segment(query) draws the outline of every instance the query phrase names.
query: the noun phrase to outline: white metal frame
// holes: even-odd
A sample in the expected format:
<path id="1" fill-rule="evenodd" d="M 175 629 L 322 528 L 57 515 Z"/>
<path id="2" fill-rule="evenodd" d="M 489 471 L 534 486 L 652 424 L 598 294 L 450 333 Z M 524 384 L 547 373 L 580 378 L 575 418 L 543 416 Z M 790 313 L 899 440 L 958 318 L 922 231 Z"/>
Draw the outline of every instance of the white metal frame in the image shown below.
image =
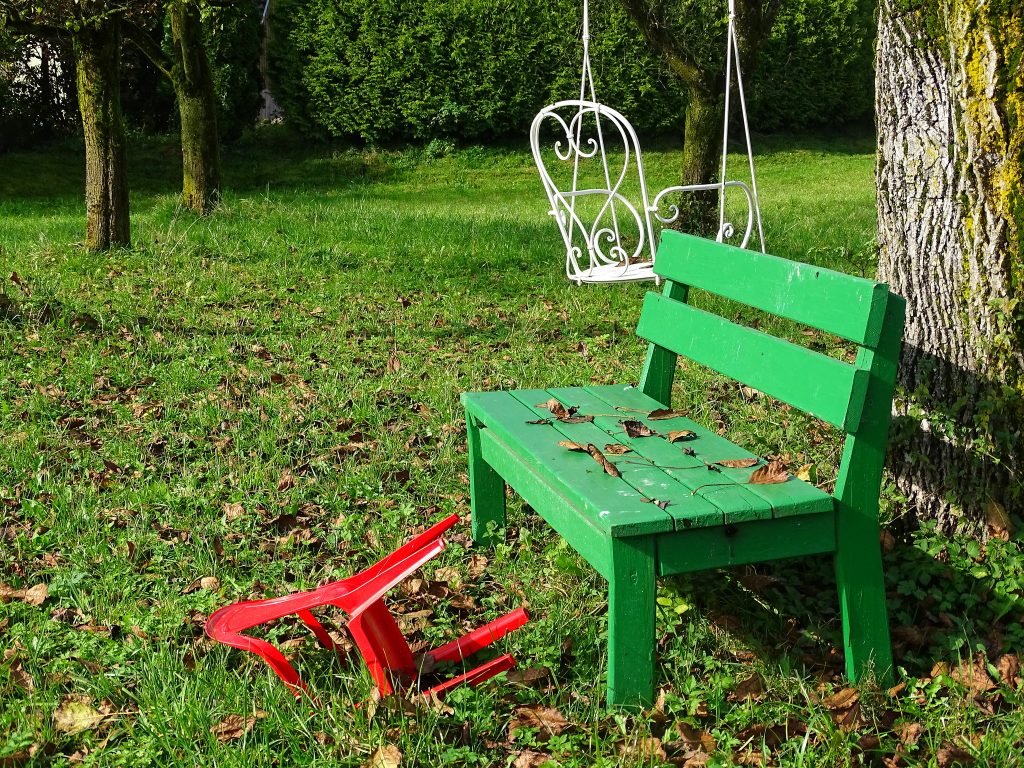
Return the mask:
<path id="1" fill-rule="evenodd" d="M 560 101 L 542 108 L 532 123 L 530 133 L 531 149 L 551 207 L 549 212 L 558 224 L 566 250 L 566 274 L 569 279 L 579 283 L 608 283 L 658 279 L 652 270 L 655 256 L 654 221 L 668 225 L 680 217 L 679 205 L 666 202 L 667 196 L 713 189 L 719 191 L 719 227 L 715 238 L 720 242 L 736 235 L 736 227 L 725 219 L 725 194 L 728 187 L 741 189 L 747 201 L 747 218 L 739 245 L 748 246 L 755 221 L 762 253 L 765 246 L 747 114 L 739 62 L 739 50 L 734 27 L 735 15 L 734 0 L 729 0 L 723 145 L 720 179 L 718 183 L 669 186 L 649 200 L 638 137 L 631 124 L 621 113 L 596 101 L 589 54 L 589 2 L 583 1 L 583 61 L 579 99 Z M 752 184 L 727 179 L 727 145 L 732 75 L 735 70 Z M 571 189 L 562 192 L 549 171 L 541 136 L 545 124 L 554 129 L 553 149 L 555 160 L 572 163 Z M 596 159 L 604 187 L 580 188 L 580 163 Z M 577 200 L 588 197 L 603 198 L 595 215 L 587 221 L 577 207 Z M 623 185 L 635 174 L 641 194 L 637 206 L 622 193 Z M 623 161 L 610 164 L 605 136 L 623 147 Z M 631 238 L 635 227 L 635 240 L 623 238 L 623 226 Z"/>

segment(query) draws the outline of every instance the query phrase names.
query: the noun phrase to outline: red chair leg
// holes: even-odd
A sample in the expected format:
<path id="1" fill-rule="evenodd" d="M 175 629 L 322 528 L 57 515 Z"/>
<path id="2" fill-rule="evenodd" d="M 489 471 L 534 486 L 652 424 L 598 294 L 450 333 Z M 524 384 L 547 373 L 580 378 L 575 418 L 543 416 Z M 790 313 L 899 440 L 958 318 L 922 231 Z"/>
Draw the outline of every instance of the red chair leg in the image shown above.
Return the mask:
<path id="1" fill-rule="evenodd" d="M 503 637 L 510 632 L 526 624 L 530 620 L 524 608 L 519 608 L 466 634 L 462 637 L 448 643 L 430 652 L 435 661 L 439 663 L 464 659 Z"/>
<path id="2" fill-rule="evenodd" d="M 503 672 L 513 668 L 516 664 L 515 659 L 509 654 L 504 654 L 474 669 L 446 681 L 425 691 L 423 695 L 428 698 L 434 696 L 441 699 L 451 690 L 461 685 L 466 684 L 473 687 Z"/>

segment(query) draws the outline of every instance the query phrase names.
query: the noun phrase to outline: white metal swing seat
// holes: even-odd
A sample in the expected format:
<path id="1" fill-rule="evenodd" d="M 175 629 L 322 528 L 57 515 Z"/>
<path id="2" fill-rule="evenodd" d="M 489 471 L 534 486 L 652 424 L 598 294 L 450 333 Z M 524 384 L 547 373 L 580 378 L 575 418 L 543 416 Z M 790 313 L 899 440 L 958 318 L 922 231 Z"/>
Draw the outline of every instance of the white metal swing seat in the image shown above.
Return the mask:
<path id="1" fill-rule="evenodd" d="M 726 87 L 720 180 L 716 183 L 669 186 L 649 199 L 639 142 L 634 128 L 620 112 L 596 100 L 589 56 L 589 2 L 583 1 L 583 61 L 579 99 L 561 101 L 544 107 L 535 117 L 530 130 L 531 149 L 550 205 L 549 213 L 556 221 L 565 246 L 567 278 L 577 283 L 612 283 L 658 279 L 653 270 L 656 249 L 654 222 L 667 226 L 681 217 L 679 205 L 666 198 L 701 191 L 718 191 L 719 225 L 715 240 L 721 242 L 736 235 L 736 227 L 725 219 L 726 189 L 741 189 L 747 201 L 747 215 L 739 246 L 747 248 L 756 222 L 761 251 L 766 252 L 735 29 L 735 0 L 728 0 L 729 16 L 726 46 Z M 743 122 L 751 184 L 726 178 L 731 85 L 734 73 Z M 549 150 L 542 145 L 553 131 Z"/>
<path id="2" fill-rule="evenodd" d="M 531 149 L 550 205 L 549 214 L 556 220 L 566 249 L 566 277 L 578 283 L 612 283 L 658 279 L 653 270 L 656 246 L 655 223 L 668 226 L 680 217 L 679 205 L 668 202 L 668 197 L 697 191 L 736 188 L 742 191 L 747 201 L 747 215 L 740 245 L 746 248 L 753 230 L 756 206 L 751 188 L 742 181 L 669 186 L 649 199 L 638 136 L 630 123 L 619 111 L 595 101 L 578 99 L 561 101 L 543 108 L 535 117 L 530 130 Z M 735 225 L 722 219 L 716 237 L 718 241 L 735 236 Z M 557 164 L 571 165 L 558 174 Z M 550 149 L 546 149 L 545 138 L 550 138 Z"/>

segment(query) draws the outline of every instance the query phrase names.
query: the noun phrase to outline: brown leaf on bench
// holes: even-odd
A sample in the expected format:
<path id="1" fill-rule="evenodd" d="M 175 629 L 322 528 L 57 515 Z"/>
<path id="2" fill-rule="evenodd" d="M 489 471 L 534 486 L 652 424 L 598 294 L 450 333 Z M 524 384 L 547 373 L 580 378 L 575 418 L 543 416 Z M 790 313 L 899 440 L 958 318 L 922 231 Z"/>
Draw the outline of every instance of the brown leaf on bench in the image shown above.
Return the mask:
<path id="1" fill-rule="evenodd" d="M 575 442 L 566 440 L 562 440 L 564 441 L 559 441 L 558 445 L 567 449 L 571 451 L 584 452 L 584 453 L 588 452 L 588 448 L 585 446 Z"/>
<path id="2" fill-rule="evenodd" d="M 752 473 L 748 482 L 751 484 L 773 484 L 785 482 L 788 478 L 789 474 L 782 461 L 774 460 L 767 465 L 757 469 Z"/>
<path id="3" fill-rule="evenodd" d="M 631 438 L 657 436 L 656 432 L 641 422 L 636 420 L 624 420 L 622 425 L 627 435 Z"/>
<path id="4" fill-rule="evenodd" d="M 671 444 L 680 441 L 695 439 L 697 435 L 695 431 L 683 429 L 685 430 L 676 430 L 668 433 L 667 438 Z"/>
<path id="5" fill-rule="evenodd" d="M 604 448 L 605 453 L 613 455 L 621 455 L 632 452 L 634 450 L 627 446 L 620 444 L 606 444 Z"/>
<path id="6" fill-rule="evenodd" d="M 588 444 L 586 448 L 589 454 L 603 467 L 605 472 L 610 475 L 617 478 L 622 475 L 615 465 L 610 462 L 594 444 Z"/>
<path id="7" fill-rule="evenodd" d="M 685 412 L 670 409 L 657 409 L 650 412 L 647 416 L 648 419 L 653 420 L 661 420 L 687 416 Z"/>
<path id="8" fill-rule="evenodd" d="M 558 421 L 571 424 L 588 423 L 593 421 L 593 416 L 581 415 L 578 414 L 578 406 L 565 407 L 556 398 L 551 398 L 545 403 L 534 406 L 548 409 Z"/>
<path id="9" fill-rule="evenodd" d="M 526 422 L 527 424 L 544 425 L 548 425 L 552 424 L 551 419 L 541 418 L 543 419 L 531 420 Z"/>
<path id="10" fill-rule="evenodd" d="M 760 460 L 756 458 L 745 458 L 743 459 L 730 459 L 717 461 L 715 463 L 724 467 L 741 469 L 755 466 Z"/>

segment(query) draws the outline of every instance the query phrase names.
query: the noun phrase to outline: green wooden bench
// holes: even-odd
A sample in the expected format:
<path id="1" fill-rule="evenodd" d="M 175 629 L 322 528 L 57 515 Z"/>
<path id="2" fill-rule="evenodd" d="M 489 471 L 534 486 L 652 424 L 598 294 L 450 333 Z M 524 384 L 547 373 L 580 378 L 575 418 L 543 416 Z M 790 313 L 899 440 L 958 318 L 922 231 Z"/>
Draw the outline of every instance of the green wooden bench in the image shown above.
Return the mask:
<path id="1" fill-rule="evenodd" d="M 657 255 L 656 270 L 665 280 L 663 293 L 647 293 L 636 333 L 650 342 L 640 384 L 465 393 L 474 541 L 491 544 L 505 524 L 505 483 L 514 489 L 609 582 L 608 701 L 610 705 L 644 705 L 653 701 L 656 577 L 810 554 L 834 554 L 848 676 L 854 680 L 870 669 L 883 681 L 891 679 L 892 664 L 879 544 L 878 500 L 906 302 L 878 283 L 665 230 Z M 722 460 L 757 457 L 685 416 L 649 419 L 649 412 L 668 408 L 678 354 L 757 389 L 844 430 L 847 435 L 833 496 L 793 476 L 774 484 L 749 484 L 750 475 L 765 464 L 743 469 L 720 467 L 720 472 L 686 470 Z M 712 314 L 686 303 L 690 285 L 846 339 L 860 347 L 854 363 L 847 363 Z M 617 442 L 634 452 L 609 458 L 620 474 L 614 477 L 590 454 L 566 449 L 561 440 L 599 448 Z M 629 437 L 621 421 L 635 419 L 659 435 Z M 551 399 L 578 410 L 574 418 L 558 419 L 545 404 Z M 692 439 L 672 443 L 665 435 L 691 429 Z"/>

